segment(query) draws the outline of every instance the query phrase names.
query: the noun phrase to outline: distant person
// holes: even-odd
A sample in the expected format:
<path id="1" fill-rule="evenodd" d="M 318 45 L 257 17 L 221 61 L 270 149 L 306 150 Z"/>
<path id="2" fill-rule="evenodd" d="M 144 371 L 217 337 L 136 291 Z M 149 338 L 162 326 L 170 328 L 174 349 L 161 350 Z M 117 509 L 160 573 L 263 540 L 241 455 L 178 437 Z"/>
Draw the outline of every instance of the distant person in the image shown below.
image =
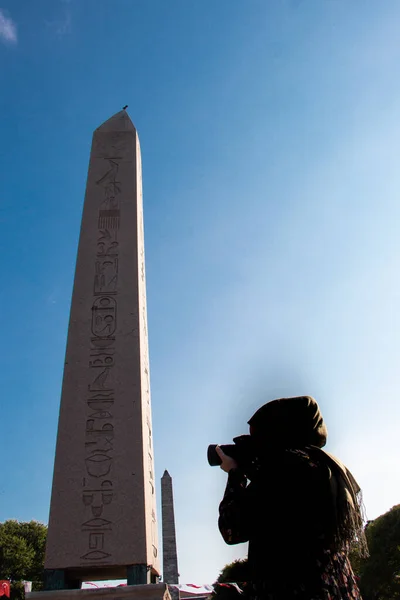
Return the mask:
<path id="1" fill-rule="evenodd" d="M 250 418 L 250 439 L 255 459 L 247 468 L 225 454 L 219 446 L 216 450 L 222 461 L 221 468 L 229 475 L 224 497 L 219 508 L 219 529 L 226 543 L 233 544 L 249 541 L 248 562 L 254 596 L 263 600 L 362 600 L 348 557 L 350 547 L 357 544 L 362 555 L 368 554 L 364 531 L 359 486 L 352 475 L 342 463 L 321 449 L 326 444 L 327 430 L 317 403 L 313 398 L 305 396 L 275 400 L 264 405 Z"/>

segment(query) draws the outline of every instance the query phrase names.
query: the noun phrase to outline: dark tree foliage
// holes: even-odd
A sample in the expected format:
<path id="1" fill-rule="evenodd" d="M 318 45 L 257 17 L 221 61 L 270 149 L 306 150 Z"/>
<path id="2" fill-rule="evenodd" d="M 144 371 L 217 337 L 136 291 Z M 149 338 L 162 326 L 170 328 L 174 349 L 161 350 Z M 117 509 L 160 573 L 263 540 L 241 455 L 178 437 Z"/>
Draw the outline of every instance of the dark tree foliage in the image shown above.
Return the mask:
<path id="1" fill-rule="evenodd" d="M 244 600 L 249 597 L 249 572 L 247 559 L 237 560 L 229 564 L 224 567 L 214 585 L 215 586 L 215 590 L 211 597 L 214 600 Z M 231 583 L 233 582 L 238 583 L 239 587 L 244 591 L 241 595 L 235 588 L 226 587 L 215 585 L 218 583 Z"/>
<path id="2" fill-rule="evenodd" d="M 375 520 L 368 523 L 366 527 L 366 533 L 370 554 L 369 558 L 363 559 L 353 552 L 351 559 L 354 571 L 360 576 L 360 587 L 364 600 L 394 600 L 400 596 L 400 505 L 396 505 L 389 511 Z"/>
<path id="3" fill-rule="evenodd" d="M 24 597 L 22 580 L 32 581 L 32 590 L 38 591 L 42 589 L 43 585 L 43 576 L 44 558 L 47 530 L 46 526 L 36 521 L 24 522 L 19 522 L 15 520 L 9 520 L 0 524 L 0 579 L 6 579 L 11 580 L 11 600 L 18 600 Z"/>

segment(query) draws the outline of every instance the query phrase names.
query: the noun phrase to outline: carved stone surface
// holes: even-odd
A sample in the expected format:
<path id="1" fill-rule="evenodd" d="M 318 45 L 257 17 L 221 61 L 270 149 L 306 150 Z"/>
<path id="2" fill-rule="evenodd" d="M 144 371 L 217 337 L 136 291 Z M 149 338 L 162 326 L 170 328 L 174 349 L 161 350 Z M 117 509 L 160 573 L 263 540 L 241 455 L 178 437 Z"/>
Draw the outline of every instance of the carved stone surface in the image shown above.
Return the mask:
<path id="1" fill-rule="evenodd" d="M 144 565 L 150 573 L 150 580 L 159 574 L 149 375 L 140 145 L 136 130 L 125 111 L 121 111 L 94 131 L 82 221 L 71 308 L 59 420 L 45 565 L 47 572 L 67 570 L 66 579 L 78 580 L 126 577 L 128 567 Z"/>
<path id="2" fill-rule="evenodd" d="M 171 584 L 177 584 L 179 579 L 175 523 L 174 512 L 173 492 L 172 479 L 167 470 L 165 470 L 161 482 L 162 506 L 162 532 L 163 554 L 163 582 Z"/>

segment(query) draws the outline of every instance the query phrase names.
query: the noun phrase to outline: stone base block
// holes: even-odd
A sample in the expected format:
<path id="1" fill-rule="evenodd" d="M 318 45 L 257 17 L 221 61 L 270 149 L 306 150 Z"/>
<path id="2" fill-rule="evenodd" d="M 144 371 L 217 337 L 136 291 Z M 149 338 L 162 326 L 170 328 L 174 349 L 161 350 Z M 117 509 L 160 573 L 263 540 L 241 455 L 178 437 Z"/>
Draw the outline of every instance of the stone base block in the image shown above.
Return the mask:
<path id="1" fill-rule="evenodd" d="M 138 585 L 118 587 L 87 589 L 71 590 L 57 590 L 25 593 L 26 600 L 172 600 L 166 583 L 161 584 L 156 584 Z"/>

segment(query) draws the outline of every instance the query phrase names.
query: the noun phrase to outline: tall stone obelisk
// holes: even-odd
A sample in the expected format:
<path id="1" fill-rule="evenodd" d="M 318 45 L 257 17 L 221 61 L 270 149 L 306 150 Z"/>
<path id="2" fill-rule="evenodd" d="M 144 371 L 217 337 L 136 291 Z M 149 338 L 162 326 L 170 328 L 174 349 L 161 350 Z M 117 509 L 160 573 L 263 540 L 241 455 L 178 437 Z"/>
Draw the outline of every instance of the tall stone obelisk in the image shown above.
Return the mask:
<path id="1" fill-rule="evenodd" d="M 175 523 L 173 493 L 172 479 L 167 470 L 165 470 L 161 482 L 161 486 L 162 522 L 163 563 L 163 581 L 168 584 L 179 584 L 179 579 Z"/>
<path id="2" fill-rule="evenodd" d="M 123 109 L 95 130 L 93 137 L 73 291 L 62 390 L 45 565 L 46 589 L 77 587 L 84 580 L 128 578 L 128 585 L 157 581 L 159 572 L 149 373 L 144 248 L 141 157 L 138 135 L 127 113 Z"/>

